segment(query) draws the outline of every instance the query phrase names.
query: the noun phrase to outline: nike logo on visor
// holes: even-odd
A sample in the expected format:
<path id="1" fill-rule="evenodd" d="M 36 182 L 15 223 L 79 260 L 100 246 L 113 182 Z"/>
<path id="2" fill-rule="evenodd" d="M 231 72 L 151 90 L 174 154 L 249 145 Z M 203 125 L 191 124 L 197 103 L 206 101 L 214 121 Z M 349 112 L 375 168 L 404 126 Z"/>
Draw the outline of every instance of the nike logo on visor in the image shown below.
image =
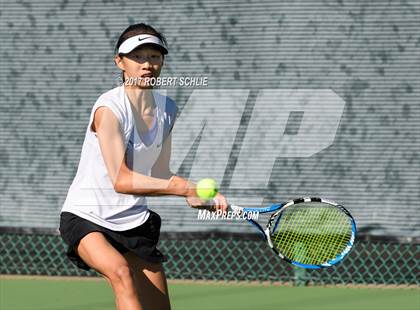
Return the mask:
<path id="1" fill-rule="evenodd" d="M 140 38 L 139 36 L 138 41 L 146 40 L 144 39 L 148 39 L 151 37 Z"/>

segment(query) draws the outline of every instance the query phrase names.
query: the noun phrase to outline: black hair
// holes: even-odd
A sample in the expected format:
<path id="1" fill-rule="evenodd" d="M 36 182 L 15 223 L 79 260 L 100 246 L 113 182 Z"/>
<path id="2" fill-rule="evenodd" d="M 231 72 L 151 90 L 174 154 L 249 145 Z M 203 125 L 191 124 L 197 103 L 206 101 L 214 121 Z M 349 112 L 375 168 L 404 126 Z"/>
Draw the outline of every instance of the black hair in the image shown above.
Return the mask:
<path id="1" fill-rule="evenodd" d="M 115 47 L 115 51 L 114 52 L 116 56 L 118 54 L 118 50 L 122 43 L 129 38 L 138 35 L 142 34 L 146 34 L 153 35 L 157 37 L 163 42 L 166 47 L 167 45 L 166 38 L 164 37 L 162 33 L 158 32 L 156 29 L 149 25 L 144 23 L 137 23 L 139 24 L 135 24 L 131 25 L 124 30 L 119 37 Z M 121 74 L 122 81 L 125 82 L 125 78 L 124 73 L 123 71 Z M 164 54 L 162 51 L 162 55 L 164 58 Z"/>

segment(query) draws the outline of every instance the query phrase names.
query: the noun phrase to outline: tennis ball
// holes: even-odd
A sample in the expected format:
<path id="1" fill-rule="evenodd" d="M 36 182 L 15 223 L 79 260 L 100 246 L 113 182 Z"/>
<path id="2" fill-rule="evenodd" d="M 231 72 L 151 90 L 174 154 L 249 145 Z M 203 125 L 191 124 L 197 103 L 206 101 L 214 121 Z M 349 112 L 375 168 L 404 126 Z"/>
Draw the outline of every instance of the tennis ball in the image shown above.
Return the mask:
<path id="1" fill-rule="evenodd" d="M 212 199 L 216 196 L 218 192 L 218 188 L 217 184 L 215 180 L 210 178 L 206 178 L 199 181 L 196 186 L 196 192 L 198 197 L 204 200 L 208 200 Z"/>

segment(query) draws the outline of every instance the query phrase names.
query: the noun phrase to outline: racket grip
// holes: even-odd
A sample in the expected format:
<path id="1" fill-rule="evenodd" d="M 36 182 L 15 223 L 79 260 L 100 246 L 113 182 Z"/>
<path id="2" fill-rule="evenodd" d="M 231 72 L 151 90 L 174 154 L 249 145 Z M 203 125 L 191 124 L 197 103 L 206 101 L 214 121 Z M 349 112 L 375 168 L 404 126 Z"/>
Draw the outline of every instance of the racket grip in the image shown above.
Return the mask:
<path id="1" fill-rule="evenodd" d="M 239 214 L 243 212 L 243 207 L 235 206 L 237 205 L 228 205 L 228 210 L 231 211 L 232 211 Z"/>

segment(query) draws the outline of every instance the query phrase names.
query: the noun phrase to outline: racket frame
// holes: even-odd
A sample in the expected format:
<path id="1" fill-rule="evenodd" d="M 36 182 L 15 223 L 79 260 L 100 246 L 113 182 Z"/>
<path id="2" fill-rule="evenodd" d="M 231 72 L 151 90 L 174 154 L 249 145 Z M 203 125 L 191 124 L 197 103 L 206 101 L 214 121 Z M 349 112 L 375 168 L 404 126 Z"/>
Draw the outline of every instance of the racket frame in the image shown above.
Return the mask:
<path id="1" fill-rule="evenodd" d="M 231 210 L 235 212 L 246 212 L 273 213 L 271 214 L 265 229 L 255 221 L 251 219 L 247 219 L 261 234 L 262 236 L 267 242 L 269 246 L 277 256 L 291 264 L 307 269 L 318 269 L 332 266 L 343 260 L 350 252 L 353 247 L 356 238 L 357 230 L 355 220 L 349 211 L 341 205 L 331 201 L 322 198 L 312 197 L 306 197 L 297 199 L 291 200 L 283 204 L 274 204 L 268 207 L 262 208 L 252 208 L 242 207 L 234 205 L 230 205 Z M 274 221 L 275 221 L 273 231 L 281 219 L 281 213 L 289 207 L 296 204 L 303 203 L 305 202 L 316 202 L 325 203 L 335 207 L 347 215 L 350 221 L 352 230 L 350 238 L 344 250 L 333 259 L 321 264 L 317 265 L 305 264 L 291 260 L 279 252 L 274 246 L 271 240 L 271 230 Z M 280 214 L 276 221 L 275 218 Z"/>

